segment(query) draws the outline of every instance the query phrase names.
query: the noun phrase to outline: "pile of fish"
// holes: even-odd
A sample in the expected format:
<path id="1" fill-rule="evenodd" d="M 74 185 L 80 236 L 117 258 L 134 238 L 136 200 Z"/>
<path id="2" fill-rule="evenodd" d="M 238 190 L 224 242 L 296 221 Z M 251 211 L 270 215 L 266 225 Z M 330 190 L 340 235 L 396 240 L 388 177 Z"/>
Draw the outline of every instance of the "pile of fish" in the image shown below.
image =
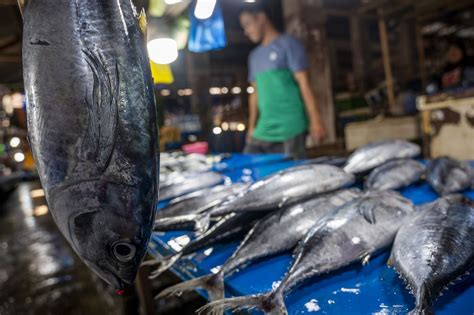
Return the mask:
<path id="1" fill-rule="evenodd" d="M 239 183 L 231 185 L 220 185 L 215 187 L 203 189 L 171 200 L 166 207 L 157 212 L 155 219 L 154 231 L 191 230 L 195 229 L 194 221 L 192 219 L 194 215 L 204 212 L 221 203 L 228 198 L 241 192 L 249 186 L 246 184 Z"/>
<path id="2" fill-rule="evenodd" d="M 411 289 L 417 301 L 412 314 L 430 314 L 436 297 L 449 283 L 471 270 L 474 260 L 474 201 L 451 194 L 472 188 L 474 173 L 469 164 L 446 157 L 435 159 L 426 166 L 414 159 L 422 152 L 418 145 L 403 140 L 390 140 L 373 143 L 359 148 L 347 159 L 332 157 L 313 160 L 279 172 L 249 185 L 240 184 L 230 185 L 226 177 L 212 170 L 212 164 L 221 158 L 196 155 L 162 154 L 162 162 L 159 166 L 155 99 L 143 32 L 140 26 L 145 24 L 130 1 L 77 1 L 37 0 L 27 1 L 23 11 L 24 21 L 23 46 L 24 80 L 28 103 L 28 126 L 30 143 L 51 213 L 61 232 L 86 265 L 122 293 L 125 286 L 132 284 L 145 254 L 152 231 L 195 230 L 195 237 L 177 253 L 145 263 L 157 266 L 151 277 L 156 277 L 179 260 L 216 244 L 241 239 L 240 246 L 216 273 L 179 284 L 163 291 L 160 297 L 197 288 L 207 289 L 212 301 L 199 312 L 221 313 L 225 310 L 257 308 L 269 314 L 287 314 L 284 297 L 305 281 L 321 274 L 333 272 L 359 261 L 366 264 L 371 256 L 393 245 L 390 261 Z M 224 279 L 254 261 L 293 250 L 293 258 L 288 271 L 271 291 L 251 296 L 225 299 Z M 396 191 L 425 179 L 441 199 L 418 208 Z M 366 174 L 365 192 L 348 188 Z M 171 202 L 155 216 L 158 194 L 162 200 Z"/>
<path id="3" fill-rule="evenodd" d="M 201 288 L 208 292 L 211 303 L 199 310 L 200 313 L 222 314 L 226 310 L 259 309 L 268 314 L 287 314 L 284 297 L 304 282 L 319 275 L 333 272 L 358 261 L 365 265 L 371 256 L 387 249 L 393 244 L 391 262 L 409 285 L 417 299 L 417 305 L 412 314 L 429 314 L 430 304 L 442 288 L 471 268 L 473 259 L 473 202 L 460 196 L 447 196 L 430 205 L 417 208 L 396 190 L 427 180 L 440 195 L 469 188 L 472 178 L 472 171 L 468 164 L 445 158 L 436 159 L 427 166 L 415 160 L 421 151 L 418 145 L 404 141 L 393 140 L 370 144 L 355 151 L 345 162 L 341 159 L 330 158 L 306 162 L 266 177 L 249 185 L 216 186 L 173 200 L 158 216 L 155 226 L 155 231 L 184 230 L 195 230 L 196 237 L 177 252 L 166 257 L 146 262 L 156 267 L 151 276 L 156 277 L 180 260 L 219 243 L 240 240 L 240 245 L 217 272 L 175 285 L 162 291 L 157 298 Z M 272 291 L 246 297 L 225 298 L 224 279 L 256 261 L 293 250 L 293 259 L 288 271 L 280 281 L 276 278 Z M 434 266 L 427 256 L 416 258 L 425 246 L 434 250 L 432 256 L 444 261 L 455 260 L 452 264 Z M 366 173 L 364 192 L 349 186 Z M 429 268 L 438 268 L 442 280 L 430 278 Z M 461 254 L 452 256 L 457 245 L 467 250 Z M 344 168 L 325 164 L 334 160 Z M 407 263 L 411 259 L 421 261 Z"/>
<path id="4" fill-rule="evenodd" d="M 289 292 L 305 281 L 312 277 L 337 270 L 357 261 L 367 263 L 370 256 L 387 247 L 391 244 L 404 219 L 414 212 L 414 208 L 411 202 L 394 192 L 388 191 L 373 191 L 366 194 L 330 211 L 316 222 L 310 230 L 303 237 L 293 253 L 293 261 L 287 273 L 270 292 L 251 296 L 225 299 L 212 302 L 200 310 L 213 313 L 217 311 L 258 308 L 268 314 L 287 314 L 284 298 Z"/>

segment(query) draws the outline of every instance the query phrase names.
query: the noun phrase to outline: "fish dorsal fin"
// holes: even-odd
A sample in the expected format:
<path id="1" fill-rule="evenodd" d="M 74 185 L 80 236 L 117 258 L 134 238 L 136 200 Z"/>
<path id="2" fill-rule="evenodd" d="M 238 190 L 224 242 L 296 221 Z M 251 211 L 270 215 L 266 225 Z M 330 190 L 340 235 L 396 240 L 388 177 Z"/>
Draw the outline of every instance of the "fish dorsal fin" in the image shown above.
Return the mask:
<path id="1" fill-rule="evenodd" d="M 363 266 L 369 265 L 368 264 L 370 260 L 371 256 L 371 254 L 369 253 L 365 255 L 362 259 L 362 261 L 361 261 Z"/>

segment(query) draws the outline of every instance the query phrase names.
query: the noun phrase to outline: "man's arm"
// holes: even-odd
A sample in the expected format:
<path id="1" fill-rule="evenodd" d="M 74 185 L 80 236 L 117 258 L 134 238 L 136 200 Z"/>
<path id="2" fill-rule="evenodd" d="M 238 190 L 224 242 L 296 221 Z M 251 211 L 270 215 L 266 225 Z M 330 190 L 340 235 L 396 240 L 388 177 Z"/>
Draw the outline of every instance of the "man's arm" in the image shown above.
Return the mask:
<path id="1" fill-rule="evenodd" d="M 247 140 L 248 142 L 251 138 L 253 134 L 256 124 L 258 116 L 257 92 L 257 91 L 255 82 L 251 84 L 254 89 L 254 93 L 249 94 L 249 121 L 247 131 Z"/>
<path id="2" fill-rule="evenodd" d="M 304 70 L 305 71 L 299 71 L 294 73 L 295 80 L 296 80 L 299 86 L 303 99 L 310 123 L 310 134 L 314 141 L 318 142 L 322 140 L 326 137 L 326 130 L 322 122 L 319 108 L 317 104 L 316 99 L 310 84 L 309 76 L 308 71 Z"/>

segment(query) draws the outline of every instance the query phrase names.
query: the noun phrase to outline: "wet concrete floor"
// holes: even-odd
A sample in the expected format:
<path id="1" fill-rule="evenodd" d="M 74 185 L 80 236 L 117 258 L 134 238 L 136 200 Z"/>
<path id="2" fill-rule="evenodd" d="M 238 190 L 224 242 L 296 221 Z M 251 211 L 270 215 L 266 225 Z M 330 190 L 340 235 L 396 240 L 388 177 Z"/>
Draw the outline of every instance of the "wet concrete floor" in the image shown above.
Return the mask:
<path id="1" fill-rule="evenodd" d="M 42 314 L 86 314 L 91 315 L 124 314 L 124 305 L 123 298 L 114 295 L 113 291 L 94 276 L 83 264 L 66 242 L 55 225 L 46 205 L 43 192 L 38 183 L 21 183 L 17 189 L 0 200 L 0 315 Z"/>
<path id="2" fill-rule="evenodd" d="M 138 296 L 133 292 L 124 297 L 115 295 L 114 290 L 92 273 L 80 260 L 60 233 L 50 214 L 39 182 L 20 183 L 14 191 L 7 195 L 0 194 L 0 315 L 105 315 L 136 315 L 141 314 L 152 315 L 180 315 L 195 314 L 195 310 L 204 305 L 205 300 L 193 292 L 157 301 L 152 297 L 165 288 L 180 281 L 177 277 L 170 272 L 147 284 L 151 295 L 151 308 L 140 307 Z"/>

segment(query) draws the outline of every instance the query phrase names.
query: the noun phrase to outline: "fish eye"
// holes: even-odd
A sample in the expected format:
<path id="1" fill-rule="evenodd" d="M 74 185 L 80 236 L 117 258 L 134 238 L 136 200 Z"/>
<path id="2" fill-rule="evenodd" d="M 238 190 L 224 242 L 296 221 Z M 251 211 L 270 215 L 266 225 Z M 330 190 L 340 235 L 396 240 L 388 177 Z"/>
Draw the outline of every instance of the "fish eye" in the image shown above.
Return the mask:
<path id="1" fill-rule="evenodd" d="M 136 246 L 130 242 L 128 241 L 118 241 L 112 245 L 112 252 L 115 258 L 119 261 L 123 263 L 130 262 L 128 261 L 132 260 L 135 255 L 136 251 Z"/>

